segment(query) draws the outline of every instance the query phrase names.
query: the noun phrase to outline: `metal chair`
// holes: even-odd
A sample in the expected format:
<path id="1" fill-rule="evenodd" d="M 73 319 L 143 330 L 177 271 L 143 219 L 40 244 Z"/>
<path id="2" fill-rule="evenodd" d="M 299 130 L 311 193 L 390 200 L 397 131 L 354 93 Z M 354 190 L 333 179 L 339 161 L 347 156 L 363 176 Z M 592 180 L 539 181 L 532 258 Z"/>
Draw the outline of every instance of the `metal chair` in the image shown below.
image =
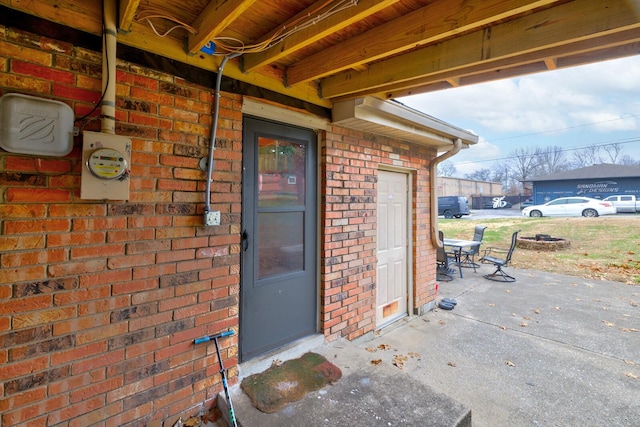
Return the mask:
<path id="1" fill-rule="evenodd" d="M 504 249 L 490 247 L 486 249 L 480 261 L 484 263 L 491 263 L 497 268 L 493 273 L 482 276 L 489 280 L 505 282 L 514 282 L 517 280 L 502 270 L 510 263 L 512 255 L 515 249 L 517 241 L 517 236 L 520 231 L 520 229 L 512 234 L 511 245 L 508 250 Z M 505 254 L 505 256 L 501 258 L 497 256 L 492 255 L 492 253 L 497 255 L 500 254 Z"/>
<path id="2" fill-rule="evenodd" d="M 438 281 L 447 282 L 452 281 L 454 277 L 455 271 L 454 269 L 450 268 L 450 258 L 446 251 L 442 248 L 437 248 L 437 269 L 436 267 L 437 279 Z M 439 237 L 442 242 L 444 237 L 442 231 L 439 231 Z"/>
<path id="3" fill-rule="evenodd" d="M 479 252 L 481 246 L 476 246 L 469 249 L 463 249 L 461 252 L 462 260 L 461 258 L 460 263 L 461 267 L 473 268 L 475 273 L 477 267 L 480 267 L 475 261 L 475 257 Z M 477 225 L 474 230 L 473 241 L 482 242 L 484 233 L 484 231 L 487 227 L 483 225 Z"/>

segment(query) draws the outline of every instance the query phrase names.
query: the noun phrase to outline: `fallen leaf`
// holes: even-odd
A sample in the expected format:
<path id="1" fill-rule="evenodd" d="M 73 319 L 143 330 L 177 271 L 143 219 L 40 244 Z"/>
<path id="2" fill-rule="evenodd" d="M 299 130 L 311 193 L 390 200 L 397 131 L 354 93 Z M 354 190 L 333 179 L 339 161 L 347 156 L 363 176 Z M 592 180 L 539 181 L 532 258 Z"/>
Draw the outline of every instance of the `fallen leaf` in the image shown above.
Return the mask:
<path id="1" fill-rule="evenodd" d="M 630 372 L 627 372 L 625 375 L 630 378 L 634 379 L 638 379 L 638 376 Z"/>
<path id="2" fill-rule="evenodd" d="M 496 305 L 493 303 L 489 303 L 488 305 L 489 307 L 493 307 Z"/>
<path id="3" fill-rule="evenodd" d="M 513 367 L 517 366 L 514 363 L 509 360 L 506 360 L 505 363 L 507 366 Z"/>
<path id="4" fill-rule="evenodd" d="M 449 365 L 447 366 L 456 367 L 456 364 L 455 363 L 450 361 L 451 362 L 446 363 Z"/>
<path id="5" fill-rule="evenodd" d="M 367 350 L 365 351 L 372 353 L 376 352 L 378 350 L 374 347 L 368 347 L 364 349 Z"/>
<path id="6" fill-rule="evenodd" d="M 611 327 L 615 326 L 615 324 L 606 320 L 602 320 L 602 322 L 606 325 L 604 326 Z"/>
<path id="7" fill-rule="evenodd" d="M 447 323 L 443 320 L 439 320 L 439 324 L 441 325 L 445 325 Z"/>
<path id="8" fill-rule="evenodd" d="M 535 314 L 539 314 L 541 313 L 540 309 L 536 308 L 534 311 Z"/>
<path id="9" fill-rule="evenodd" d="M 499 328 L 503 330 L 507 330 L 507 327 L 505 326 L 499 326 Z"/>
<path id="10" fill-rule="evenodd" d="M 371 360 L 370 364 L 376 366 L 381 364 L 382 362 L 382 360 L 380 359 L 374 359 L 376 360 Z"/>
<path id="11" fill-rule="evenodd" d="M 196 427 L 201 425 L 201 421 L 199 417 L 191 417 L 186 421 L 182 424 L 186 427 Z"/>
<path id="12" fill-rule="evenodd" d="M 527 323 L 523 321 L 524 322 L 522 322 L 518 325 L 522 327 L 527 327 L 528 325 Z"/>
<path id="13" fill-rule="evenodd" d="M 272 362 L 271 366 L 274 367 L 276 367 L 282 365 L 282 361 L 278 359 L 274 359 Z"/>
<path id="14" fill-rule="evenodd" d="M 381 350 L 387 350 L 391 349 L 391 346 L 386 344 L 380 344 L 376 347 Z"/>
<path id="15" fill-rule="evenodd" d="M 393 359 L 392 364 L 396 366 L 401 369 L 405 368 L 404 367 L 404 362 L 408 360 L 408 357 L 403 355 L 395 355 Z"/>
<path id="16" fill-rule="evenodd" d="M 421 354 L 413 352 L 409 352 L 408 355 L 412 358 L 419 358 Z"/>
<path id="17" fill-rule="evenodd" d="M 507 293 L 511 293 L 511 290 L 508 289 L 504 291 Z"/>
<path id="18" fill-rule="evenodd" d="M 529 320 L 532 319 L 528 316 L 523 316 L 523 319 L 525 320 Z"/>
<path id="19" fill-rule="evenodd" d="M 556 305 L 555 310 L 560 310 L 561 308 L 557 306 Z"/>
<path id="20" fill-rule="evenodd" d="M 630 360 L 624 360 L 625 363 L 629 365 L 636 365 L 636 363 L 634 361 Z"/>

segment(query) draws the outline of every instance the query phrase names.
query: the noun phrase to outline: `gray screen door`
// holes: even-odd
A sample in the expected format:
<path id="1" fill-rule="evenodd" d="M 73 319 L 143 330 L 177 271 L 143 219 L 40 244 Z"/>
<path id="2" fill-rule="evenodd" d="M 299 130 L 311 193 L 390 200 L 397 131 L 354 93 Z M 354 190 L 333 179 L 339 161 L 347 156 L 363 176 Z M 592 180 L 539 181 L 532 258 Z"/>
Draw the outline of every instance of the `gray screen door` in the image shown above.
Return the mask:
<path id="1" fill-rule="evenodd" d="M 241 266 L 240 356 L 243 361 L 281 346 L 301 337 L 315 333 L 317 321 L 317 294 L 316 261 L 317 253 L 316 135 L 312 131 L 252 118 L 245 118 L 243 136 L 243 186 Z"/>

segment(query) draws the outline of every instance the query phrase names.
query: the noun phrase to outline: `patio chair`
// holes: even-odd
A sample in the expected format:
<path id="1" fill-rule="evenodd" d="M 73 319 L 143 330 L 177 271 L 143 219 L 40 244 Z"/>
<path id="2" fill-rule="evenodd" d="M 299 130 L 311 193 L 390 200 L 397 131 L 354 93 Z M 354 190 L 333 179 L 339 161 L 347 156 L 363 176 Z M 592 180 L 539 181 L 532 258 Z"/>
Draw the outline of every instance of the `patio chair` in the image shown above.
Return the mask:
<path id="1" fill-rule="evenodd" d="M 482 276 L 489 280 L 505 282 L 516 282 L 515 278 L 506 273 L 502 268 L 505 267 L 510 263 L 512 255 L 515 249 L 517 240 L 517 236 L 520 231 L 520 229 L 512 234 L 511 245 L 509 249 L 494 248 L 490 247 L 485 250 L 480 262 L 493 264 L 496 268 L 496 269 L 493 273 Z M 504 255 L 501 258 L 500 255 Z"/>
<path id="2" fill-rule="evenodd" d="M 469 249 L 463 249 L 461 252 L 462 260 L 461 258 L 460 263 L 461 267 L 473 268 L 475 273 L 477 267 L 480 267 L 475 261 L 475 256 L 479 254 L 480 246 L 476 246 Z M 482 242 L 484 233 L 484 231 L 487 227 L 483 225 L 477 225 L 474 230 L 473 241 Z"/>
<path id="3" fill-rule="evenodd" d="M 452 281 L 454 277 L 455 271 L 454 269 L 450 268 L 450 257 L 444 249 L 445 248 L 437 248 L 437 269 L 436 269 L 438 281 L 447 282 Z M 444 237 L 442 231 L 439 231 L 439 235 L 441 242 Z"/>

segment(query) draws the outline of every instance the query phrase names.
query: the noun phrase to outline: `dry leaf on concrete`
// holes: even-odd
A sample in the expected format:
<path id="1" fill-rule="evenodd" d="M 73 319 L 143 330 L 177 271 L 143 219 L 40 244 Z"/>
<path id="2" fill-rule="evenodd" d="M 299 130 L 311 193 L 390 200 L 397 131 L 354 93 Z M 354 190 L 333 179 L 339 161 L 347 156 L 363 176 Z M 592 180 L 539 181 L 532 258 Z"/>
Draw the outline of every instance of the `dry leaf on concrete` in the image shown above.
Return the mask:
<path id="1" fill-rule="evenodd" d="M 408 357 L 400 354 L 394 356 L 392 363 L 399 368 L 402 369 L 404 368 L 404 362 L 408 360 Z"/>
<path id="2" fill-rule="evenodd" d="M 374 359 L 376 360 L 371 360 L 370 364 L 376 366 L 381 364 L 382 362 L 382 360 L 380 359 Z"/>
<path id="3" fill-rule="evenodd" d="M 387 344 L 379 344 L 377 347 L 378 349 L 383 350 L 390 350 L 391 348 L 391 346 Z"/>
<path id="4" fill-rule="evenodd" d="M 505 363 L 507 366 L 513 367 L 517 366 L 514 363 L 509 360 L 506 360 Z"/>

